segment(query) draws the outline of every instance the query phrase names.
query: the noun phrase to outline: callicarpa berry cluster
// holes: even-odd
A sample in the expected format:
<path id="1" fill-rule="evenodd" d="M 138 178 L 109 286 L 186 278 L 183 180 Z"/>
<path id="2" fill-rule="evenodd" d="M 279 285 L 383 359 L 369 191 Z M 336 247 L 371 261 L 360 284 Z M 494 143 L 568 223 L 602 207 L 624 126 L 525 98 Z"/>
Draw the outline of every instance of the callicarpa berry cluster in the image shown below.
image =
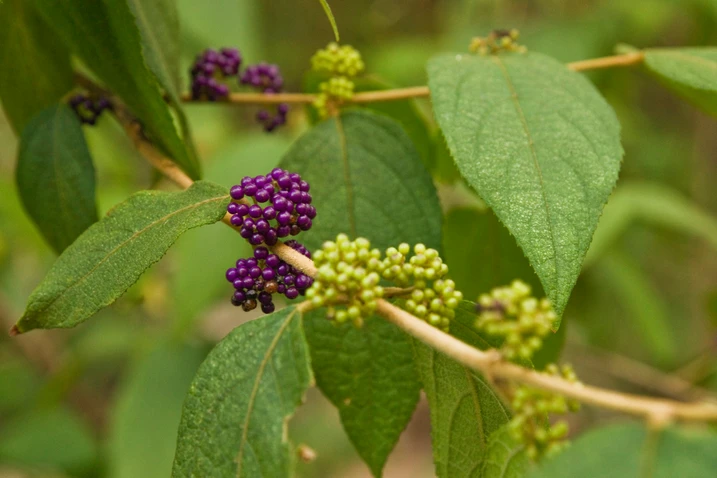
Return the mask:
<path id="1" fill-rule="evenodd" d="M 322 118 L 328 116 L 331 104 L 340 104 L 352 98 L 354 93 L 355 86 L 352 78 L 364 71 L 365 66 L 360 54 L 357 50 L 348 45 L 340 46 L 336 43 L 331 43 L 324 49 L 318 50 L 311 59 L 312 70 L 332 76 L 320 84 L 320 92 L 313 104 Z"/>
<path id="2" fill-rule="evenodd" d="M 509 30 L 501 29 L 491 31 L 486 37 L 474 37 L 469 46 L 469 51 L 485 56 L 490 54 L 493 55 L 503 52 L 511 52 L 524 53 L 527 51 L 525 46 L 519 45 L 517 41 L 519 34 L 518 30 L 514 29 Z"/>
<path id="3" fill-rule="evenodd" d="M 378 283 L 383 279 L 403 288 L 411 288 L 409 297 L 405 302 L 405 309 L 432 325 L 445 331 L 449 329 L 451 319 L 455 318 L 455 311 L 463 297 L 461 292 L 456 290 L 454 282 L 446 277 L 448 270 L 435 249 L 431 249 L 422 244 L 416 244 L 413 249 L 414 255 L 409 258 L 410 246 L 404 243 L 395 248 L 387 248 L 384 259 L 379 249 L 371 249 L 369 240 L 361 238 L 352 241 L 344 234 L 340 234 L 335 241 L 327 241 L 313 256 L 318 269 L 314 285 L 306 292 L 314 307 L 329 306 L 327 318 L 341 324 L 349 319 L 358 327 L 376 308 L 377 300 L 384 296 L 384 287 Z"/>
<path id="4" fill-rule="evenodd" d="M 224 48 L 218 51 L 209 48 L 197 57 L 191 69 L 192 85 L 191 83 L 192 98 L 196 100 L 203 99 L 214 101 L 229 96 L 230 89 L 226 82 L 227 78 L 238 77 L 239 84 L 256 89 L 265 94 L 272 94 L 282 92 L 284 84 L 278 65 L 263 63 L 247 66 L 243 74 L 239 75 L 242 58 L 238 49 Z M 288 104 L 282 103 L 277 106 L 277 112 L 273 116 L 268 110 L 262 109 L 257 114 L 256 119 L 268 133 L 281 125 L 285 124 L 289 108 Z"/>
<path id="5" fill-rule="evenodd" d="M 311 204 L 310 185 L 298 174 L 289 172 L 280 168 L 275 168 L 266 176 L 244 177 L 238 185 L 233 186 L 230 190 L 231 201 L 226 210 L 231 214 L 231 224 L 239 229 L 241 235 L 253 245 L 266 244 L 270 246 L 276 244 L 279 238 L 296 235 L 311 228 L 313 220 L 316 216 L 316 209 Z"/>
<path id="6" fill-rule="evenodd" d="M 94 97 L 83 94 L 78 94 L 71 97 L 68 103 L 80 120 L 81 123 L 91 125 L 95 125 L 98 119 L 104 110 L 112 109 L 112 105 L 108 98 L 102 97 Z"/>
<path id="7" fill-rule="evenodd" d="M 226 279 L 234 286 L 235 291 L 231 299 L 233 305 L 242 307 L 245 312 L 255 309 L 259 303 L 263 313 L 272 313 L 275 309 L 272 296 L 277 293 L 283 295 L 288 299 L 295 299 L 306 292 L 313 282 L 311 278 L 280 259 L 264 246 L 255 248 L 252 258 L 240 259 L 236 261 L 236 267 L 229 268 L 226 272 Z M 285 244 L 307 257 L 312 257 L 305 247 L 294 240 L 290 240 Z"/>

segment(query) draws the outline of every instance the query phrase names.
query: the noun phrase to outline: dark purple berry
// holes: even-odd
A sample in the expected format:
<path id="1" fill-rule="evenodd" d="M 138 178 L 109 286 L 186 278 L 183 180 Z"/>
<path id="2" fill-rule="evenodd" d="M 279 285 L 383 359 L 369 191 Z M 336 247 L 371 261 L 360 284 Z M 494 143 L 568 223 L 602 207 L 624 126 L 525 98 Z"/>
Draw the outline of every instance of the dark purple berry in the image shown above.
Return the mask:
<path id="1" fill-rule="evenodd" d="M 254 258 L 258 260 L 262 260 L 267 258 L 269 256 L 269 252 L 267 248 L 265 247 L 257 247 L 254 251 Z"/>
<path id="2" fill-rule="evenodd" d="M 263 219 L 258 219 L 255 226 L 258 233 L 264 235 L 270 230 L 270 226 L 269 222 Z"/>
<path id="3" fill-rule="evenodd" d="M 266 202 L 270 199 L 270 195 L 265 189 L 261 189 L 256 192 L 255 197 L 256 201 L 260 202 L 261 203 Z"/>
<path id="4" fill-rule="evenodd" d="M 266 265 L 272 268 L 274 268 L 278 267 L 281 261 L 280 260 L 277 255 L 271 254 L 265 259 L 265 261 Z"/>
<path id="5" fill-rule="evenodd" d="M 276 244 L 278 240 L 278 236 L 276 231 L 274 229 L 270 229 L 264 234 L 265 242 L 267 245 L 272 246 Z"/>
<path id="6" fill-rule="evenodd" d="M 262 214 L 265 219 L 269 220 L 274 219 L 277 215 L 276 209 L 272 206 L 268 206 L 263 209 L 263 213 Z"/>
<path id="7" fill-rule="evenodd" d="M 260 234 L 253 234 L 249 239 L 250 244 L 254 245 L 258 245 L 263 243 L 264 241 L 264 237 Z"/>
<path id="8" fill-rule="evenodd" d="M 258 301 L 263 304 L 267 304 L 272 302 L 272 298 L 271 294 L 265 291 L 258 293 Z"/>
<path id="9" fill-rule="evenodd" d="M 237 209 L 239 205 L 237 203 L 231 202 L 227 207 L 227 211 L 228 213 L 233 215 L 237 213 Z"/>
<path id="10" fill-rule="evenodd" d="M 262 270 L 262 276 L 264 280 L 269 281 L 273 280 L 276 276 L 276 274 L 274 270 L 270 268 L 266 268 Z"/>
<path id="11" fill-rule="evenodd" d="M 285 263 L 282 262 L 276 269 L 277 274 L 278 274 L 283 277 L 287 275 L 289 271 L 289 266 Z"/>
<path id="12" fill-rule="evenodd" d="M 258 267 L 255 266 L 250 269 L 249 270 L 249 275 L 250 277 L 255 279 L 261 276 L 262 272 L 262 270 Z"/>
<path id="13" fill-rule="evenodd" d="M 253 205 L 249 207 L 248 215 L 252 217 L 253 218 L 258 218 L 262 216 L 262 208 L 257 205 Z"/>
<path id="14" fill-rule="evenodd" d="M 298 290 L 294 287 L 290 287 L 286 289 L 285 296 L 289 299 L 295 299 L 299 294 Z"/>
<path id="15" fill-rule="evenodd" d="M 249 210 L 249 206 L 245 204 L 238 204 L 237 210 L 236 214 L 243 216 L 247 215 Z"/>
<path id="16" fill-rule="evenodd" d="M 226 272 L 225 276 L 228 281 L 233 283 L 237 278 L 238 276 L 237 269 L 235 268 L 231 268 L 226 271 Z"/>
<path id="17" fill-rule="evenodd" d="M 247 312 L 252 310 L 256 308 L 257 306 L 257 301 L 253 299 L 246 299 L 242 304 L 242 306 L 243 310 Z"/>
<path id="18" fill-rule="evenodd" d="M 300 216 L 297 220 L 297 224 L 300 229 L 305 231 L 311 228 L 312 223 L 311 219 L 307 216 Z"/>
<path id="19" fill-rule="evenodd" d="M 246 267 L 241 266 L 243 267 L 239 267 L 236 269 L 237 273 L 237 277 L 243 278 L 248 276 L 249 272 L 249 269 Z"/>
<path id="20" fill-rule="evenodd" d="M 258 191 L 258 187 L 253 183 L 250 183 L 245 186 L 244 187 L 244 194 L 247 196 L 254 196 L 254 194 Z"/>
<path id="21" fill-rule="evenodd" d="M 301 228 L 300 227 L 296 225 L 292 225 L 291 227 L 290 225 L 290 234 L 293 236 L 297 235 L 301 232 Z"/>
<path id="22" fill-rule="evenodd" d="M 242 302 L 246 299 L 246 295 L 242 292 L 240 291 L 236 291 L 233 296 L 233 298 L 237 301 L 241 303 Z"/>
<path id="23" fill-rule="evenodd" d="M 253 232 L 252 228 L 247 228 L 246 226 L 242 226 L 240 230 L 240 234 L 243 238 L 248 239 L 252 237 L 253 233 Z"/>
<path id="24" fill-rule="evenodd" d="M 234 185 L 230 190 L 230 194 L 233 199 L 239 200 L 243 198 L 244 197 L 244 193 L 243 189 L 241 185 Z"/>
<path id="25" fill-rule="evenodd" d="M 279 224 L 283 226 L 289 224 L 291 219 L 291 215 L 290 213 L 285 211 L 278 214 L 276 219 L 278 223 Z"/>
<path id="26" fill-rule="evenodd" d="M 282 226 L 277 227 L 277 235 L 279 238 L 286 237 L 290 234 L 290 226 L 286 225 Z"/>
<path id="27" fill-rule="evenodd" d="M 307 289 L 310 285 L 310 278 L 304 274 L 300 274 L 296 276 L 295 285 L 298 289 L 302 290 Z"/>
<path id="28" fill-rule="evenodd" d="M 262 312 L 266 313 L 264 314 L 269 314 L 275 311 L 275 306 L 273 303 L 269 303 L 267 304 L 262 304 L 261 307 Z"/>

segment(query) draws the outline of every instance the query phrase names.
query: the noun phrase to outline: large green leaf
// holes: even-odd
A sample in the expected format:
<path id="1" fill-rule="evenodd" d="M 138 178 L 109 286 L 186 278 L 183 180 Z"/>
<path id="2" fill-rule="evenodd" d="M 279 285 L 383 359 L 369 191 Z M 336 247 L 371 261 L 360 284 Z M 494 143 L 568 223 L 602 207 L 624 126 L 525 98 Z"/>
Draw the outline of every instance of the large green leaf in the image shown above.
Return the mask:
<path id="1" fill-rule="evenodd" d="M 599 476 L 614 478 L 640 478 L 648 476 L 652 478 L 702 478 L 714 476 L 717 465 L 717 434 L 701 430 L 679 429 L 673 428 L 662 431 L 649 431 L 641 424 L 626 424 L 606 427 L 587 433 L 576 440 L 571 447 L 554 458 L 549 460 L 534 473 L 529 475 L 532 478 L 554 478 L 582 476 L 586 477 Z"/>
<path id="2" fill-rule="evenodd" d="M 53 104 L 72 88 L 73 80 L 69 54 L 51 29 L 26 0 L 8 0 L 0 4 L 0 72 L 0 97 L 5 112 L 16 133 L 22 132 L 28 121 L 43 109 Z"/>
<path id="3" fill-rule="evenodd" d="M 85 320 L 102 308 L 112 303 L 132 285 L 148 267 L 159 260 L 179 236 L 188 229 L 216 222 L 222 218 L 229 198 L 226 189 L 212 183 L 199 181 L 186 191 L 176 193 L 145 191 L 137 193 L 110 211 L 107 216 L 86 230 L 57 260 L 45 278 L 30 296 L 26 311 L 16 326 L 18 332 L 25 332 L 37 328 L 63 328 L 72 327 Z"/>
<path id="4" fill-rule="evenodd" d="M 307 345 L 301 328 L 301 315 L 294 306 L 239 326 L 217 345 L 201 366 L 192 384 L 185 402 L 180 423 L 177 451 L 172 476 L 233 477 L 266 477 L 279 478 L 291 476 L 292 455 L 287 440 L 286 422 L 300 404 L 306 391 L 311 384 L 311 373 Z"/>
<path id="5" fill-rule="evenodd" d="M 21 139 L 16 173 L 19 193 L 25 208 L 46 239 L 59 254 L 67 247 L 98 218 L 95 196 L 95 170 L 82 130 L 80 121 L 68 106 L 56 105 L 44 110 L 25 126 Z"/>
<path id="6" fill-rule="evenodd" d="M 114 478 L 152 478 L 170 475 L 176 447 L 178 429 L 184 398 L 204 355 L 199 349 L 183 345 L 164 343 L 154 349 L 133 367 L 118 391 L 117 401 L 112 413 L 112 423 L 109 440 L 109 458 L 110 476 Z"/>
<path id="7" fill-rule="evenodd" d="M 464 477 L 482 477 L 481 468 L 485 458 L 484 454 L 491 434 L 507 423 L 510 417 L 508 410 L 481 375 L 414 339 L 414 355 L 430 408 L 431 418 L 433 451 L 437 477 L 443 478 Z M 452 325 L 452 334 L 474 347 L 485 349 L 491 346 L 490 341 L 478 334 L 473 326 L 475 321 L 474 304 L 465 301 L 456 312 L 456 319 Z"/>
<path id="8" fill-rule="evenodd" d="M 325 319 L 325 309 L 308 313 L 305 319 L 305 332 L 311 348 L 312 365 L 317 379 L 317 384 L 330 401 L 338 408 L 343 425 L 359 453 L 375 475 L 379 477 L 386 461 L 413 412 L 419 397 L 420 386 L 414 366 L 410 344 L 406 337 L 391 324 L 379 317 L 370 317 L 360 330 L 349 324 L 338 326 Z"/>
<path id="9" fill-rule="evenodd" d="M 666 86 L 698 107 L 713 116 L 717 116 L 717 47 L 693 48 L 672 48 L 650 49 L 645 50 L 645 63 L 650 72 L 656 75 Z"/>
<path id="10" fill-rule="evenodd" d="M 580 74 L 570 71 L 557 61 L 540 53 L 485 56 L 446 54 L 433 58 L 428 65 L 429 84 L 435 115 L 462 175 L 487 203 L 514 236 L 535 269 L 558 313 L 562 313 L 576 280 L 603 206 L 616 182 L 622 155 L 619 134 L 619 124 L 612 110 L 591 84 Z"/>
<path id="11" fill-rule="evenodd" d="M 431 247 L 440 248 L 441 212 L 431 180 L 411 142 L 398 124 L 389 118 L 362 111 L 354 111 L 323 121 L 297 141 L 282 162 L 283 167 L 300 173 L 312 186 L 312 197 L 319 213 L 311 230 L 303 234 L 302 241 L 312 250 L 341 232 L 370 239 L 374 247 L 385 248 L 403 241 L 414 243 L 422 242 Z M 412 366 L 412 353 L 408 338 L 394 326 L 377 322 L 384 319 L 370 318 L 362 330 L 331 326 L 312 314 L 306 326 L 318 386 L 333 403 L 338 405 L 344 427 L 360 454 L 375 474 L 379 475 L 388 455 L 411 416 L 420 387 L 416 373 Z M 367 369 L 361 374 L 342 374 L 340 364 L 351 365 L 352 361 L 366 364 Z M 384 364 L 388 352 L 393 363 L 379 367 L 374 364 Z M 391 410 L 395 413 L 386 421 L 384 410 Z"/>
<path id="12" fill-rule="evenodd" d="M 512 438 L 509 427 L 505 426 L 491 434 L 488 440 L 480 471 L 477 476 L 484 478 L 524 478 L 530 467 L 530 462 L 524 450 L 526 446 Z"/>
<path id="13" fill-rule="evenodd" d="M 151 70 L 147 63 L 156 68 L 159 63 L 157 49 L 149 48 L 152 53 L 146 54 L 148 48 L 142 49 L 142 37 L 132 10 L 125 0 L 99 0 L 85 3 L 66 0 L 47 2 L 35 0 L 37 6 L 69 47 L 116 93 L 120 96 L 141 121 L 148 136 L 191 176 L 196 179 L 200 174 L 200 167 L 187 136 L 182 137 L 174 123 L 173 113 L 165 100 L 156 72 Z M 148 26 L 145 30 L 144 41 L 148 39 L 146 32 Z M 145 12 L 145 8 L 136 8 L 141 12 Z M 144 53 L 150 59 L 146 63 Z M 174 113 L 181 115 L 181 110 Z"/>

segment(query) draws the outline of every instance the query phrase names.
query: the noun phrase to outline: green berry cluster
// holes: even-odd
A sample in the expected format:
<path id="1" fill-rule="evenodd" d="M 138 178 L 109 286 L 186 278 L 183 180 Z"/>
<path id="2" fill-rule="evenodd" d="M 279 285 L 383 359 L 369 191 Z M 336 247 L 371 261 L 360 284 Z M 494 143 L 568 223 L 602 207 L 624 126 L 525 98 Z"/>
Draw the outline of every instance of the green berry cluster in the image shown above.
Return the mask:
<path id="1" fill-rule="evenodd" d="M 325 49 L 319 50 L 315 53 L 311 59 L 312 68 L 314 71 L 325 72 L 334 75 L 353 77 L 362 72 L 365 66 L 360 54 L 356 49 L 349 45 L 340 46 L 336 43 L 332 41 Z"/>
<path id="2" fill-rule="evenodd" d="M 523 53 L 527 51 L 525 47 L 520 45 L 516 42 L 519 36 L 518 30 L 514 29 L 510 30 L 494 30 L 485 37 L 474 37 L 471 42 L 469 48 L 471 52 L 482 55 L 497 54 L 503 51 L 507 51 Z"/>
<path id="3" fill-rule="evenodd" d="M 557 317 L 551 305 L 550 301 L 546 298 L 539 300 L 531 296 L 531 287 L 520 280 L 516 280 L 509 286 L 496 288 L 492 290 L 490 294 L 484 294 L 479 297 L 477 306 L 478 316 L 475 326 L 490 335 L 504 338 L 500 351 L 508 360 L 521 359 L 530 359 L 535 352 L 542 347 L 543 339 L 550 331 L 552 325 Z"/>
<path id="4" fill-rule="evenodd" d="M 326 117 L 330 114 L 333 107 L 351 99 L 354 93 L 354 84 L 351 79 L 363 71 L 365 67 L 359 51 L 348 45 L 340 46 L 336 43 L 330 43 L 325 49 L 317 51 L 311 59 L 313 70 L 333 75 L 330 79 L 320 84 L 320 92 L 313 104 L 322 118 Z"/>
<path id="5" fill-rule="evenodd" d="M 383 262 L 382 277 L 397 284 L 401 287 L 413 286 L 413 291 L 405 303 L 405 308 L 414 315 L 443 330 L 448 331 L 450 322 L 455 316 L 455 311 L 463 297 L 462 293 L 455 288 L 455 283 L 446 277 L 449 268 L 444 264 L 437 251 L 422 244 L 416 244 L 413 249 L 414 255 L 409 258 L 410 245 L 403 243 L 396 248 L 390 248 L 386 250 L 386 256 Z"/>
<path id="6" fill-rule="evenodd" d="M 364 318 L 369 316 L 376 310 L 376 301 L 383 296 L 383 287 L 379 285 L 381 274 L 380 250 L 370 248 L 370 242 L 362 237 L 352 241 L 344 234 L 339 234 L 335 241 L 328 241 L 323 244 L 321 249 L 315 252 L 313 256 L 314 262 L 318 269 L 313 285 L 307 290 L 306 295 L 314 307 L 329 306 L 327 317 L 339 324 L 351 320 L 355 326 L 360 327 Z"/>
<path id="7" fill-rule="evenodd" d="M 338 77 L 333 77 L 326 81 L 320 84 L 321 93 L 317 97 L 313 104 L 322 118 L 329 116 L 329 104 L 331 101 L 340 103 L 344 101 L 349 100 L 353 97 L 355 85 L 351 80 L 345 77 L 340 76 Z"/>
<path id="8" fill-rule="evenodd" d="M 514 438 L 526 445 L 526 451 L 530 459 L 536 461 L 545 456 L 550 456 L 564 449 L 569 444 L 565 439 L 568 433 L 568 426 L 566 421 L 558 421 L 551 425 L 549 418 L 550 414 L 565 414 L 579 409 L 579 403 L 573 400 L 569 400 L 562 396 L 540 389 L 524 386 L 520 386 L 515 389 L 512 399 L 512 407 L 514 411 L 514 415 L 508 426 Z M 560 369 L 556 364 L 549 364 L 544 373 L 562 377 L 572 382 L 578 381 L 572 367 L 565 365 Z"/>

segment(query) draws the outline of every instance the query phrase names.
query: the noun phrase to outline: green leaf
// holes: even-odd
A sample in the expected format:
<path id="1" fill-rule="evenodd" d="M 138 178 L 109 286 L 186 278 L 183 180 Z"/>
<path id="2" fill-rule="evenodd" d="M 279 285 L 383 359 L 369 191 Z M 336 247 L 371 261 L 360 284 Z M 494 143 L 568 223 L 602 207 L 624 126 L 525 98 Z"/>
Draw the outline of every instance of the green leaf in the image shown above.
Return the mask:
<path id="1" fill-rule="evenodd" d="M 511 435 L 510 431 L 506 425 L 490 435 L 487 443 L 485 452 L 480 471 L 477 476 L 484 478 L 524 478 L 529 470 L 530 462 L 524 450 L 524 444 L 517 442 Z"/>
<path id="2" fill-rule="evenodd" d="M 645 63 L 649 71 L 659 78 L 663 84 L 699 108 L 712 115 L 717 117 L 717 47 L 693 48 L 673 48 L 651 49 L 644 50 Z"/>
<path id="3" fill-rule="evenodd" d="M 161 344 L 132 368 L 119 390 L 113 412 L 109 440 L 109 458 L 110 476 L 117 478 L 152 478 L 170 475 L 176 447 L 178 429 L 184 397 L 205 354 L 196 348 L 178 344 Z"/>
<path id="4" fill-rule="evenodd" d="M 21 137 L 16 174 L 19 194 L 25 208 L 46 239 L 59 254 L 83 232 L 98 219 L 95 197 L 95 170 L 82 130 L 81 123 L 73 111 L 65 105 L 56 105 L 44 110 L 27 124 Z"/>
<path id="5" fill-rule="evenodd" d="M 608 476 L 612 478 L 640 478 L 648 476 L 655 478 L 702 478 L 713 475 L 717 467 L 717 434 L 701 430 L 671 428 L 661 432 L 648 430 L 641 424 L 612 425 L 593 431 L 582 436 L 573 443 L 571 447 L 554 458 L 545 462 L 535 473 L 528 475 L 532 478 L 554 478 L 582 476 Z"/>
<path id="6" fill-rule="evenodd" d="M 180 66 L 181 54 L 181 40 L 179 30 L 178 14 L 175 0 L 127 0 L 127 4 L 133 15 L 142 40 L 142 50 L 148 66 L 156 76 L 163 88 L 178 101 L 181 90 L 181 70 Z"/>
<path id="7" fill-rule="evenodd" d="M 320 123 L 298 140 L 281 163 L 282 167 L 299 172 L 312 186 L 313 203 L 319 212 L 313 227 L 302 236 L 302 242 L 313 250 L 341 232 L 370 239 L 374 247 L 385 248 L 403 242 L 422 243 L 440 249 L 441 211 L 431 179 L 409 139 L 397 123 L 388 118 L 363 111 L 352 111 Z M 384 319 L 370 318 L 363 329 L 358 331 L 332 326 L 323 319 L 308 319 L 306 327 L 318 386 L 333 404 L 342 404 L 348 399 L 351 406 L 339 406 L 341 418 L 348 435 L 375 475 L 379 475 L 388 455 L 410 418 L 416 403 L 420 386 L 415 370 L 409 365 L 413 360 L 409 339 L 393 325 L 379 323 Z M 352 375 L 341 373 L 335 365 L 336 360 L 328 357 L 345 357 L 345 361 L 359 361 L 372 366 L 365 373 Z M 389 421 L 368 419 L 375 413 L 382 415 L 381 410 L 393 410 L 397 412 Z M 375 363 L 382 363 L 387 352 L 390 347 L 393 365 L 376 368 Z M 400 397 L 400 407 L 395 406 Z"/>
<path id="8" fill-rule="evenodd" d="M 30 296 L 26 311 L 16 326 L 17 332 L 25 332 L 37 328 L 68 328 L 77 325 L 117 299 L 134 283 L 147 268 L 160 259 L 179 236 L 188 229 L 216 222 L 222 218 L 229 198 L 226 189 L 212 183 L 200 181 L 185 191 L 176 193 L 145 191 L 137 193 L 110 211 L 107 216 L 84 232 L 57 260 L 45 278 Z"/>
<path id="9" fill-rule="evenodd" d="M 490 435 L 509 421 L 510 413 L 481 375 L 414 339 L 413 341 L 415 359 L 429 404 L 431 415 L 431 432 L 436 473 L 439 478 L 468 477 L 482 477 L 481 469 Z M 474 304 L 464 302 L 456 312 L 456 320 L 452 325 L 452 333 L 462 340 L 475 347 L 485 349 L 490 347 L 489 341 L 482 337 L 472 326 L 475 321 Z"/>
<path id="10" fill-rule="evenodd" d="M 172 477 L 188 476 L 217 477 L 231 476 L 246 477 L 290 477 L 292 458 L 287 438 L 286 422 L 302 402 L 304 394 L 311 384 L 311 373 L 306 341 L 302 333 L 301 316 L 295 307 L 288 307 L 270 315 L 253 320 L 238 327 L 217 345 L 201 366 L 192 384 L 183 409 Z"/>
<path id="11" fill-rule="evenodd" d="M 339 31 L 332 11 L 327 1 L 328 0 L 319 0 L 326 15 L 331 25 L 336 41 L 340 41 Z"/>
<path id="12" fill-rule="evenodd" d="M 52 410 L 33 410 L 8 422 L 3 424 L 3 431 L 0 435 L 0 464 L 41 466 L 64 470 L 74 476 L 87 474 L 97 462 L 98 449 L 90 430 L 76 415 L 65 409 L 60 408 Z"/>
<path id="13" fill-rule="evenodd" d="M 199 178 L 200 166 L 195 156 L 188 136 L 181 137 L 175 125 L 171 110 L 164 97 L 158 78 L 150 69 L 145 59 L 146 49 L 142 48 L 140 31 L 137 26 L 132 10 L 124 0 L 100 0 L 84 4 L 68 0 L 61 0 L 49 3 L 35 0 L 44 17 L 56 30 L 66 43 L 128 106 L 141 121 L 150 139 L 155 143 L 193 178 Z M 158 53 L 152 48 L 153 53 L 147 55 L 151 66 L 156 67 Z"/>
<path id="14" fill-rule="evenodd" d="M 611 197 L 609 202 L 606 206 L 585 261 L 585 266 L 591 265 L 611 248 L 615 241 L 635 222 L 645 223 L 692 235 L 705 241 L 708 245 L 717 251 L 717 219 L 699 206 L 673 189 L 659 184 L 636 182 L 628 182 L 619 186 Z"/>
<path id="15" fill-rule="evenodd" d="M 55 103 L 72 88 L 73 80 L 69 54 L 62 44 L 44 21 L 26 0 L 7 0 L 0 4 L 0 71 L 6 72 L 0 76 L 0 97 L 5 112 L 15 132 L 19 134 L 31 118 L 45 108 Z"/>
<path id="16" fill-rule="evenodd" d="M 311 350 L 312 366 L 316 375 L 317 385 L 339 411 L 344 428 L 362 458 L 369 466 L 375 476 L 380 476 L 386 461 L 411 417 L 419 398 L 420 386 L 413 362 L 411 346 L 406 336 L 382 318 L 372 317 L 365 321 L 364 325 L 360 330 L 349 324 L 338 326 L 325 319 L 325 309 L 308 313 L 305 318 L 305 331 Z"/>
<path id="17" fill-rule="evenodd" d="M 619 134 L 619 123 L 610 107 L 587 80 L 549 57 L 536 53 L 487 56 L 446 54 L 433 58 L 428 65 L 429 84 L 435 115 L 462 175 L 487 203 L 514 236 L 533 266 L 558 313 L 562 313 L 578 275 L 603 206 L 616 181 L 622 155 Z"/>

